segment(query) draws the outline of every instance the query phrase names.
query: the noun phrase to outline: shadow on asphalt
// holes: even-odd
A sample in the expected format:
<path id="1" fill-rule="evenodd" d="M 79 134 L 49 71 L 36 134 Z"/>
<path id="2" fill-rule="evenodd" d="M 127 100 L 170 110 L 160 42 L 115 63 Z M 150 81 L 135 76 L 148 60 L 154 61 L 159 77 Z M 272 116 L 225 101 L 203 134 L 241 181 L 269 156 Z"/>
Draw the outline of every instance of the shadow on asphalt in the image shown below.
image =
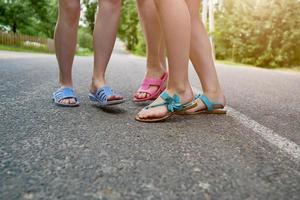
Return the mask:
<path id="1" fill-rule="evenodd" d="M 98 105 L 92 105 L 93 107 L 99 109 L 104 112 L 106 113 L 113 114 L 123 114 L 127 112 L 125 109 L 120 108 L 112 106 L 110 107 L 102 107 Z"/>
<path id="2" fill-rule="evenodd" d="M 140 107 L 145 107 L 151 104 L 153 101 L 145 101 L 143 102 L 133 102 L 134 105 Z"/>

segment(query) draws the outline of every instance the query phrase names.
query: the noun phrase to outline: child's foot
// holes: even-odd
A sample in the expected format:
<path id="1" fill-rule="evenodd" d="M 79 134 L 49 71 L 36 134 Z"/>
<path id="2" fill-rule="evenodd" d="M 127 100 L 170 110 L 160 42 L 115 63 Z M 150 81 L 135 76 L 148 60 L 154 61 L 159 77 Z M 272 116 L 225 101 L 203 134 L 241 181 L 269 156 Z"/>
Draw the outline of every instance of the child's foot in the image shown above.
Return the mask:
<path id="1" fill-rule="evenodd" d="M 76 102 L 75 98 L 66 98 L 68 99 L 63 99 L 59 101 L 58 102 L 65 105 L 71 105 L 76 104 Z"/>
<path id="2" fill-rule="evenodd" d="M 222 92 L 219 92 L 215 93 L 204 93 L 204 95 L 208 97 L 210 101 L 218 103 L 224 106 L 224 108 L 226 104 L 226 100 L 225 97 Z M 205 104 L 199 99 L 194 100 L 196 101 L 197 105 L 196 107 L 185 112 L 188 113 L 193 113 L 198 111 L 205 110 L 206 108 Z"/>
<path id="3" fill-rule="evenodd" d="M 72 107 L 79 106 L 79 102 L 77 96 L 76 96 L 74 91 L 72 87 L 65 87 L 63 86 L 57 90 L 53 93 L 53 101 L 54 101 L 56 105 L 66 107 Z"/>
<path id="4" fill-rule="evenodd" d="M 150 85 L 146 92 L 139 92 L 139 91 L 133 96 L 137 99 L 145 99 L 151 96 L 151 94 L 152 94 L 156 93 L 159 88 L 160 90 L 160 86 L 156 85 Z M 157 79 L 157 80 L 161 79 L 165 72 L 165 71 L 162 67 L 159 69 L 154 69 L 156 70 L 150 69 L 147 70 L 144 80 L 145 79 Z M 166 83 L 164 86 L 165 87 Z"/>
<path id="5" fill-rule="evenodd" d="M 158 107 L 151 108 L 147 109 L 144 109 L 139 112 L 137 116 L 141 119 L 145 119 L 158 118 L 166 116 L 168 114 L 168 110 L 166 106 L 160 106 Z M 164 92 L 167 92 L 170 96 L 174 96 L 172 95 L 176 94 L 180 97 L 181 103 L 182 104 L 184 104 L 192 101 L 194 97 L 193 94 L 192 90 L 191 88 L 187 88 L 183 93 L 174 92 L 174 91 L 165 90 Z M 164 100 L 160 97 L 158 97 L 154 102 L 150 104 L 150 106 L 153 105 L 159 104 L 164 102 Z"/>
<path id="6" fill-rule="evenodd" d="M 95 93 L 98 89 L 104 87 L 105 85 L 105 81 L 94 80 L 93 78 L 91 85 L 90 86 L 90 91 L 91 93 Z M 122 100 L 124 97 L 120 95 L 114 93 L 112 96 L 108 97 L 107 101 Z"/>
<path id="7" fill-rule="evenodd" d="M 57 102 L 59 103 L 68 106 L 66 105 L 70 105 L 74 104 L 72 105 L 76 104 L 76 99 L 74 98 L 65 98 L 67 99 L 62 99 L 59 101 Z M 64 88 L 72 88 L 72 85 L 68 86 L 70 85 L 61 85 L 60 89 L 61 87 L 61 89 Z"/>

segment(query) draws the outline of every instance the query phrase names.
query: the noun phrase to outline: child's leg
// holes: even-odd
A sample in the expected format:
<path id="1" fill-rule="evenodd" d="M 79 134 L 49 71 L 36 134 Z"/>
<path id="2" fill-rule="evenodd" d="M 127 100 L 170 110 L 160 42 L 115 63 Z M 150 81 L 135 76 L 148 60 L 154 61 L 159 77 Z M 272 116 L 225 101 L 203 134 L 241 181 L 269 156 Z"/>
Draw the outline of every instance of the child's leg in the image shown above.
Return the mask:
<path id="1" fill-rule="evenodd" d="M 146 42 L 147 50 L 147 68 L 146 72 L 145 77 L 158 79 L 164 74 L 166 66 L 166 60 L 164 51 L 165 51 L 163 43 L 163 36 L 162 31 L 160 26 L 159 17 L 157 13 L 155 5 L 153 0 L 137 0 L 137 4 L 139 15 L 140 20 L 143 30 Z M 148 97 L 149 94 L 141 92 L 136 93 L 136 97 L 142 99 Z M 150 90 L 156 91 L 159 88 L 156 86 L 150 86 Z"/>
<path id="2" fill-rule="evenodd" d="M 76 50 L 77 36 L 77 31 L 80 14 L 80 0 L 59 0 L 59 14 L 57 23 L 55 31 L 55 44 L 56 56 L 58 61 L 59 67 L 59 83 L 61 87 L 72 87 L 72 67 L 74 56 Z M 67 104 L 74 104 L 76 100 L 72 98 L 70 99 L 65 99 L 60 101 L 60 103 Z"/>
<path id="3" fill-rule="evenodd" d="M 157 8 L 165 37 L 166 45 L 168 53 L 169 75 L 169 79 L 167 88 L 166 92 L 172 95 L 175 93 L 180 96 L 181 100 L 183 103 L 191 101 L 193 98 L 193 94 L 188 79 L 188 63 L 189 59 L 190 39 L 191 34 L 190 15 L 186 4 L 184 0 L 155 0 L 155 4 Z M 141 118 L 158 117 L 164 116 L 167 112 L 167 107 L 160 107 L 152 108 L 147 110 L 143 110 L 137 115 Z M 160 102 L 163 100 L 159 98 L 153 103 L 155 104 Z"/>
<path id="4" fill-rule="evenodd" d="M 97 14 L 94 31 L 94 67 L 91 88 L 89 89 L 93 92 L 105 85 L 105 73 L 109 60 L 110 59 L 115 42 L 118 28 L 122 0 L 99 0 L 99 10 Z M 114 96 L 108 100 L 120 99 L 123 97 L 118 96 Z"/>
<path id="5" fill-rule="evenodd" d="M 199 16 L 200 10 L 200 0 L 186 0 L 190 14 L 191 18 L 191 26 L 192 28 L 190 56 L 192 62 L 201 82 L 203 91 L 212 101 L 221 103 L 225 106 L 225 98 L 221 89 L 217 75 L 212 54 L 212 50 L 210 42 L 204 26 Z M 198 105 L 200 105 L 196 108 L 194 110 L 205 108 L 202 102 L 199 99 Z M 193 109 L 189 110 L 193 111 Z"/>

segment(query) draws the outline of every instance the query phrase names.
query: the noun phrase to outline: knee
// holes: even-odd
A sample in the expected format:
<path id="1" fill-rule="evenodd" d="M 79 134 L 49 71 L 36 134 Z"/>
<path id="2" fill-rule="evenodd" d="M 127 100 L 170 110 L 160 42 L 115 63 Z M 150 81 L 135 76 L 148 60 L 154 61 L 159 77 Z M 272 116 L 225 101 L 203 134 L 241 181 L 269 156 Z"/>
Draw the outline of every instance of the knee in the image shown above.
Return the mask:
<path id="1" fill-rule="evenodd" d="M 70 25 L 74 25 L 78 24 L 80 16 L 80 3 L 79 1 L 69 0 L 60 0 L 60 15 L 64 21 Z"/>
<path id="2" fill-rule="evenodd" d="M 122 1 L 123 0 L 101 0 L 100 2 L 100 6 L 102 4 L 109 8 L 112 12 L 117 12 L 121 9 Z"/>

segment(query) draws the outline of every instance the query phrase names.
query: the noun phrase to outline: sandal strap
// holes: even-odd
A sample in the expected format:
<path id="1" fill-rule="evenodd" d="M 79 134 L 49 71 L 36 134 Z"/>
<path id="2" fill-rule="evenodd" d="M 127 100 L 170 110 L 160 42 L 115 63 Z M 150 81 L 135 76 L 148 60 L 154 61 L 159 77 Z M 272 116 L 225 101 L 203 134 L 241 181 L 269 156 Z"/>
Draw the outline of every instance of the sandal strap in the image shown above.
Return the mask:
<path id="1" fill-rule="evenodd" d="M 56 102 L 58 102 L 64 99 L 73 98 L 77 101 L 79 99 L 75 96 L 73 88 L 69 88 L 67 87 L 65 88 L 61 88 L 56 91 L 53 95 Z"/>
<path id="2" fill-rule="evenodd" d="M 140 87 L 137 92 L 143 93 L 147 93 L 150 94 L 149 91 L 150 86 L 155 86 L 160 87 L 161 83 L 162 85 L 162 80 L 157 79 L 153 79 L 147 78 L 145 79 L 144 79 L 140 86 Z"/>
<path id="3" fill-rule="evenodd" d="M 180 103 L 180 97 L 178 95 L 174 94 L 173 97 L 169 96 L 170 95 L 165 92 L 164 92 L 159 96 L 165 101 L 162 103 L 158 104 L 150 105 L 144 108 L 147 109 L 148 109 L 161 106 L 166 106 L 168 111 L 170 112 L 179 111 L 177 110 L 182 110 L 184 108 L 183 104 Z"/>
<path id="4" fill-rule="evenodd" d="M 162 80 L 160 79 L 145 78 L 142 82 L 141 84 L 141 88 L 142 87 L 146 89 L 150 87 L 151 86 L 160 86 L 162 84 Z"/>
<path id="5" fill-rule="evenodd" d="M 198 94 L 200 95 L 196 96 L 196 99 L 200 99 L 204 104 L 207 108 L 208 111 L 210 111 L 214 110 L 214 106 L 218 105 L 222 105 L 219 103 L 217 103 L 210 101 L 208 97 L 202 94 L 203 95 Z"/>
<path id="6" fill-rule="evenodd" d="M 102 102 L 107 102 L 107 99 L 112 96 L 114 95 L 114 91 L 108 86 L 103 86 L 103 87 L 98 89 L 95 94 L 94 94 L 96 98 L 100 100 Z"/>
<path id="7" fill-rule="evenodd" d="M 138 92 L 150 93 L 148 92 L 150 91 L 148 91 L 150 87 L 151 86 L 155 86 L 159 87 L 166 81 L 168 77 L 168 73 L 166 71 L 162 76 L 162 77 L 157 79 L 149 78 L 145 78 L 142 82 L 139 89 L 138 88 Z"/>

